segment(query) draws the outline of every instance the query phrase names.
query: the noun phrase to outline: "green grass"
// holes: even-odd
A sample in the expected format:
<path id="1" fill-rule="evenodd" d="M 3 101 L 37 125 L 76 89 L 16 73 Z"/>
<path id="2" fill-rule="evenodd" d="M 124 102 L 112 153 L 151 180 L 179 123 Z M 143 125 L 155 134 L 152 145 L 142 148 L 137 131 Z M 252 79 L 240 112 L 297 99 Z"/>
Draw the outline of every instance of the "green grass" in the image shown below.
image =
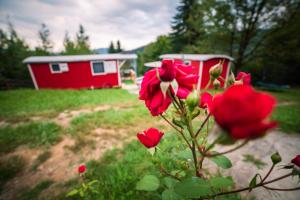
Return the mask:
<path id="1" fill-rule="evenodd" d="M 24 169 L 25 165 L 26 164 L 24 159 L 22 157 L 18 156 L 14 156 L 7 158 L 0 161 L 0 193 L 3 189 L 3 187 L 6 182 L 13 178 Z"/>
<path id="2" fill-rule="evenodd" d="M 53 181 L 49 180 L 45 180 L 43 181 L 42 181 L 33 188 L 32 189 L 26 188 L 23 189 L 23 192 L 21 192 L 18 199 L 23 200 L 29 200 L 38 199 L 38 197 L 41 193 L 41 192 L 50 187 L 53 183 Z"/>
<path id="3" fill-rule="evenodd" d="M 40 146 L 51 145 L 59 141 L 61 128 L 54 123 L 48 122 L 32 122 L 30 123 L 26 123 L 22 125 L 15 127 L 7 126 L 0 128 L 0 152 L 8 152 L 13 150 L 20 145 L 27 145 L 30 147 L 36 147 Z"/>
<path id="4" fill-rule="evenodd" d="M 300 133 L 300 116 L 299 118 L 300 110 L 300 90 L 292 89 L 288 90 L 284 90 L 276 92 L 271 92 L 271 94 L 277 98 L 279 104 L 276 108 L 272 116 L 272 119 L 277 120 L 279 123 L 280 128 L 285 132 L 290 133 Z"/>
<path id="5" fill-rule="evenodd" d="M 51 157 L 51 153 L 50 151 L 46 151 L 42 153 L 37 157 L 32 166 L 32 170 L 35 171 L 37 170 L 37 168 Z"/>
<path id="6" fill-rule="evenodd" d="M 67 109 L 73 109 L 81 107 L 95 106 L 101 104 L 126 104 L 131 102 L 136 101 L 137 97 L 128 93 L 127 91 L 120 89 L 113 89 L 91 90 L 41 90 L 37 91 L 28 89 L 24 89 L 20 90 L 0 91 L 0 120 L 15 121 L 20 120 L 24 120 L 24 118 L 29 117 L 35 115 L 54 115 Z"/>

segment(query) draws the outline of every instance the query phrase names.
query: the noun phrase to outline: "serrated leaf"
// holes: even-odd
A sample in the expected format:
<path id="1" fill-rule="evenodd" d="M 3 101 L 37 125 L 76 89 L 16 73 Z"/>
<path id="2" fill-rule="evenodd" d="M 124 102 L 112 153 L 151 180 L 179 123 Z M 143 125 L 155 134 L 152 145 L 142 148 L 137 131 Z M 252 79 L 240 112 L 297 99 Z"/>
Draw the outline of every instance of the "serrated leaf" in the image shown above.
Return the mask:
<path id="1" fill-rule="evenodd" d="M 159 180 L 156 176 L 152 175 L 145 175 L 136 185 L 136 189 L 138 190 L 149 191 L 153 191 L 157 190 L 160 184 Z"/>
<path id="2" fill-rule="evenodd" d="M 232 187 L 234 183 L 232 179 L 229 177 L 214 177 L 210 179 L 209 178 L 210 185 L 215 188 L 221 188 Z"/>
<path id="3" fill-rule="evenodd" d="M 162 200 L 182 200 L 182 199 L 177 193 L 176 194 L 174 190 L 170 189 L 166 189 L 162 194 Z"/>
<path id="4" fill-rule="evenodd" d="M 174 186 L 174 185 L 179 181 L 175 179 L 170 177 L 165 177 L 163 180 L 165 185 L 169 188 L 173 188 Z"/>
<path id="5" fill-rule="evenodd" d="M 214 157 L 212 157 L 208 158 L 211 160 L 217 165 L 222 168 L 225 169 L 231 168 L 232 167 L 232 163 L 231 162 L 226 156 L 222 155 Z"/>
<path id="6" fill-rule="evenodd" d="M 198 198 L 202 196 L 206 196 L 212 193 L 211 188 L 208 182 L 208 181 L 201 179 L 197 177 L 192 177 L 190 178 L 184 179 L 184 180 L 176 184 L 174 188 L 175 192 L 180 195 L 186 198 Z"/>

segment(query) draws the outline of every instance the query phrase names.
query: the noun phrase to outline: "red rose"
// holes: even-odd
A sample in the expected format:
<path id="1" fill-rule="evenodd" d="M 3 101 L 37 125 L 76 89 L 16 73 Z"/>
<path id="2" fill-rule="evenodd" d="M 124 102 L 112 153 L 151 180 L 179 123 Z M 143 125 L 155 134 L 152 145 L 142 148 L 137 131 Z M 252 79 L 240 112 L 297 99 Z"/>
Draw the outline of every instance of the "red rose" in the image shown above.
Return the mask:
<path id="1" fill-rule="evenodd" d="M 271 113 L 273 109 L 276 102 L 274 98 L 270 95 L 265 93 L 255 91 L 251 86 L 245 85 L 234 85 L 227 89 L 223 94 L 215 95 L 210 110 L 216 121 L 223 129 L 229 132 L 232 137 L 236 139 L 251 138 L 255 138 L 265 134 L 268 129 L 275 127 L 277 123 L 273 121 L 268 123 L 267 118 Z"/>
<path id="2" fill-rule="evenodd" d="M 78 173 L 81 174 L 85 172 L 86 171 L 86 167 L 83 163 L 83 165 L 80 165 L 78 168 Z"/>
<path id="3" fill-rule="evenodd" d="M 294 159 L 293 158 L 291 162 L 299 167 L 300 167 L 300 155 L 297 155 Z"/>
<path id="4" fill-rule="evenodd" d="M 200 96 L 199 107 L 204 109 L 210 107 L 210 106 L 212 102 L 213 97 L 210 93 L 206 92 L 205 92 Z"/>
<path id="5" fill-rule="evenodd" d="M 237 81 L 243 81 L 241 82 L 245 85 L 250 85 L 251 83 L 251 75 L 250 73 L 240 72 L 239 72 L 236 78 Z"/>
<path id="6" fill-rule="evenodd" d="M 154 128 L 149 128 L 149 129 L 143 132 L 144 133 L 139 133 L 138 132 L 137 137 L 139 140 L 145 147 L 150 148 L 155 147 L 157 145 L 164 134 L 164 133 Z"/>
<path id="7" fill-rule="evenodd" d="M 139 99 L 144 100 L 147 107 L 150 111 L 153 116 L 157 116 L 165 111 L 171 103 L 172 101 L 168 94 L 167 95 L 167 90 L 170 89 L 172 93 L 177 95 L 180 98 L 186 98 L 191 91 L 198 80 L 198 76 L 191 74 L 193 68 L 190 66 L 185 66 L 179 63 L 174 62 L 171 60 L 163 60 L 161 68 L 154 69 L 147 72 L 144 77 L 141 85 L 141 89 L 139 93 Z"/>

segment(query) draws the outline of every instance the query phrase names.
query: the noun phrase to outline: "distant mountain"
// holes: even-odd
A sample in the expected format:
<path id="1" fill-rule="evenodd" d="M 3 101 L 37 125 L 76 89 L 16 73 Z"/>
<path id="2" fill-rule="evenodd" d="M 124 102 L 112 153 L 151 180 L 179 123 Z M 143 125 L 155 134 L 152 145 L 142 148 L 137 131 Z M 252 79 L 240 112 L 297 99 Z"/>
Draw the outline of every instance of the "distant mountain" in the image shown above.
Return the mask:
<path id="1" fill-rule="evenodd" d="M 131 50 L 124 51 L 121 53 L 130 54 L 132 53 L 137 54 L 135 53 L 140 52 L 144 51 L 144 48 L 148 45 L 145 45 Z"/>
<path id="2" fill-rule="evenodd" d="M 108 48 L 98 48 L 93 50 L 98 54 L 107 54 L 108 52 Z"/>

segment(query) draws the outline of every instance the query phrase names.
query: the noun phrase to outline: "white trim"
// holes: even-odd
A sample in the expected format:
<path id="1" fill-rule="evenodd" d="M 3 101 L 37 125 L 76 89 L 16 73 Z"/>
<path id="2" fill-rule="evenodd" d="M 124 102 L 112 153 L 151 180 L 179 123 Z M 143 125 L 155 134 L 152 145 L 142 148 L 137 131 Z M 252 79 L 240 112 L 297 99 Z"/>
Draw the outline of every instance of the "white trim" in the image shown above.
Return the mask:
<path id="1" fill-rule="evenodd" d="M 204 61 L 200 61 L 199 68 L 199 74 L 198 72 L 199 77 L 197 85 L 197 91 L 200 91 L 201 87 L 202 79 L 203 69 L 203 65 Z"/>
<path id="2" fill-rule="evenodd" d="M 232 61 L 235 60 L 231 57 L 226 55 L 216 54 L 165 54 L 160 56 L 161 59 L 178 59 L 185 60 L 183 59 L 190 60 L 197 60 L 204 61 L 216 58 L 223 58 L 228 59 Z"/>
<path id="3" fill-rule="evenodd" d="M 49 67 L 52 74 L 55 74 L 62 73 L 60 66 L 60 63 L 49 63 Z M 56 64 L 59 66 L 59 71 L 53 71 L 52 66 L 52 65 Z"/>
<path id="4" fill-rule="evenodd" d="M 229 74 L 231 66 L 231 63 L 233 62 L 229 61 L 228 64 L 226 74 L 224 85 L 224 88 L 226 88 L 228 79 L 229 78 Z"/>
<path id="5" fill-rule="evenodd" d="M 108 73 L 105 72 L 104 61 L 105 60 L 99 60 L 97 61 L 90 61 L 90 65 L 92 76 L 104 75 Z M 94 71 L 93 64 L 95 63 L 99 63 L 102 62 L 103 64 L 103 66 L 104 72 L 96 73 Z"/>
<path id="6" fill-rule="evenodd" d="M 35 88 L 36 90 L 40 90 L 39 89 L 35 76 L 33 72 L 30 64 L 27 64 L 27 67 L 29 71 L 31 77 Z"/>
<path id="7" fill-rule="evenodd" d="M 58 56 L 34 56 L 26 58 L 23 62 L 24 63 L 45 63 L 54 62 L 52 63 L 61 62 L 75 62 L 84 61 L 103 60 L 123 60 L 121 59 L 128 60 L 132 60 L 137 59 L 137 55 L 135 54 L 120 54 L 116 53 L 118 54 L 102 54 L 82 55 L 78 55 Z"/>

